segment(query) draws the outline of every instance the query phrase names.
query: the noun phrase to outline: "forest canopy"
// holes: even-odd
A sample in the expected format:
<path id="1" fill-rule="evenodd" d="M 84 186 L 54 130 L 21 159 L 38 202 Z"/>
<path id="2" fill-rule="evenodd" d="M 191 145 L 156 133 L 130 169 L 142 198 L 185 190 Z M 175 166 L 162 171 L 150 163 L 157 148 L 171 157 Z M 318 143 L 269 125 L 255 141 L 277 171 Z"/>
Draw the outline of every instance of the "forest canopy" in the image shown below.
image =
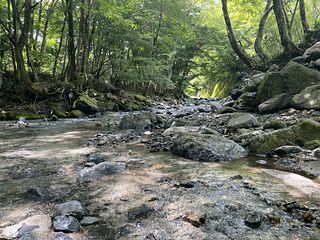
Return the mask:
<path id="1" fill-rule="evenodd" d="M 320 26 L 320 6 L 317 0 L 229 0 L 79 0 L 0 0 L 0 68 L 2 75 L 0 86 L 8 91 L 24 91 L 35 95 L 48 94 L 58 87 L 74 89 L 79 92 L 87 90 L 99 82 L 107 83 L 121 89 L 136 91 L 143 93 L 153 92 L 162 93 L 188 94 L 208 97 L 225 95 L 241 73 L 254 68 L 258 69 L 268 65 L 275 59 L 283 57 L 284 53 L 294 57 L 307 47 L 308 42 L 318 38 Z"/>

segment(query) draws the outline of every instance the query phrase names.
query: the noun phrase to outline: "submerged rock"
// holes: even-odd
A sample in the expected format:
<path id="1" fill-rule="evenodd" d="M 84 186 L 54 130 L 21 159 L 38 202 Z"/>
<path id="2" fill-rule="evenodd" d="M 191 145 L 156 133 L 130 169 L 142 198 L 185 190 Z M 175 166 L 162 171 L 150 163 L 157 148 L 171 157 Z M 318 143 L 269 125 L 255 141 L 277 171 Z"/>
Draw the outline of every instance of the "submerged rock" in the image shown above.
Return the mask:
<path id="1" fill-rule="evenodd" d="M 101 177 L 107 175 L 118 173 L 122 172 L 126 170 L 126 164 L 124 163 L 104 162 L 98 164 L 93 167 L 84 169 L 79 172 L 79 176 L 82 181 L 87 182 L 96 180 Z"/>
<path id="2" fill-rule="evenodd" d="M 295 144 L 300 146 L 304 144 L 309 141 L 320 139 L 320 123 L 310 120 L 305 120 L 297 125 L 292 127 L 274 131 L 264 135 L 253 138 L 250 144 L 250 148 L 251 152 L 256 153 L 268 153 L 274 149 L 282 146 Z"/>
<path id="3" fill-rule="evenodd" d="M 224 162 L 232 160 L 241 158 L 247 156 L 246 150 L 238 144 L 234 142 L 219 135 L 205 134 L 190 134 L 186 133 L 178 136 L 173 145 L 171 149 L 172 152 L 177 155 L 183 157 L 193 160 L 208 162 Z"/>
<path id="4" fill-rule="evenodd" d="M 297 109 L 305 109 L 309 110 L 311 109 L 320 110 L 320 85 L 316 85 L 314 86 L 308 87 L 298 94 L 293 97 L 291 103 L 292 107 L 296 108 Z"/>
<path id="5" fill-rule="evenodd" d="M 59 231 L 68 233 L 71 232 L 79 232 L 80 230 L 80 224 L 78 220 L 74 217 L 70 216 L 56 216 L 53 220 L 53 227 L 54 231 Z"/>

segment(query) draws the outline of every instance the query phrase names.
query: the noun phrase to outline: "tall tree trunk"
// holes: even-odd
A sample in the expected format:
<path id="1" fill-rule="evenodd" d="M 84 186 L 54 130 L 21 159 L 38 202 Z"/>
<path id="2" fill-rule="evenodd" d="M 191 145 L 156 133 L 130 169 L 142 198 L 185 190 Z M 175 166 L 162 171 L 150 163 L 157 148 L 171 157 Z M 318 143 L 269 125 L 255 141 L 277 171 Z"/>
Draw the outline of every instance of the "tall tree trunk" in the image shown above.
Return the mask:
<path id="1" fill-rule="evenodd" d="M 283 4 L 282 0 L 273 0 L 273 8 L 275 15 L 278 27 L 278 29 L 281 41 L 281 45 L 282 45 L 284 49 L 284 53 L 289 55 L 290 56 L 296 56 L 300 54 L 301 54 L 301 50 L 297 48 L 291 40 L 288 33 L 286 26 L 283 10 Z"/>
<path id="2" fill-rule="evenodd" d="M 63 23 L 61 30 L 59 42 L 58 48 L 56 53 L 55 58 L 53 69 L 53 79 L 55 79 L 57 70 L 57 66 L 59 57 L 62 47 L 64 37 L 65 33 L 66 17 L 65 15 Z"/>
<path id="3" fill-rule="evenodd" d="M 300 15 L 301 19 L 302 26 L 305 34 L 309 31 L 309 27 L 306 16 L 305 5 L 304 0 L 299 0 Z"/>
<path id="4" fill-rule="evenodd" d="M 234 50 L 238 57 L 247 65 L 251 68 L 252 67 L 252 63 L 250 58 L 238 43 L 237 41 L 234 33 L 232 27 L 228 11 L 227 2 L 227 0 L 221 0 L 222 2 L 222 7 L 225 23 L 226 24 L 228 37 L 233 50 Z"/>
<path id="5" fill-rule="evenodd" d="M 74 37 L 74 28 L 73 11 L 74 9 L 73 4 L 73 0 L 66 0 L 66 5 L 67 9 L 66 13 L 67 15 L 68 35 L 68 58 L 67 77 L 67 81 L 72 82 L 75 80 L 76 64 L 75 50 Z"/>
<path id="6" fill-rule="evenodd" d="M 259 28 L 257 34 L 254 45 L 255 51 L 258 56 L 262 62 L 266 62 L 267 61 L 267 57 L 263 50 L 262 46 L 262 42 L 263 38 L 264 30 L 268 17 L 269 13 L 271 12 L 272 8 L 271 3 L 272 5 L 272 0 L 267 0 L 267 1 L 263 16 L 262 17 L 259 24 Z"/>

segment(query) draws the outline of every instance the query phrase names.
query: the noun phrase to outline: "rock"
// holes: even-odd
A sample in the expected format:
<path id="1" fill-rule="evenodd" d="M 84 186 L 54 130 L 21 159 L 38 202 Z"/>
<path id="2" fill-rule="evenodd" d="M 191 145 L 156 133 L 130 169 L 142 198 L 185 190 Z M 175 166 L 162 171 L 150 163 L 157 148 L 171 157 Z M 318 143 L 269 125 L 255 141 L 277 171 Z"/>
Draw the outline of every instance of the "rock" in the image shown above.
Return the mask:
<path id="1" fill-rule="evenodd" d="M 237 88 L 230 91 L 232 92 L 230 93 L 231 97 L 233 100 L 237 100 L 243 93 L 243 91 Z"/>
<path id="2" fill-rule="evenodd" d="M 320 110 L 320 85 L 316 85 L 314 86 L 308 87 L 298 94 L 293 97 L 291 102 L 291 106 L 297 109 L 302 109 L 302 110 L 306 109 L 308 110 L 312 109 L 316 110 Z"/>
<path id="3" fill-rule="evenodd" d="M 262 103 L 258 106 L 259 113 L 262 114 L 278 112 L 280 110 L 288 108 L 290 104 L 291 96 L 285 93 L 283 94 L 278 94 L 274 96 L 266 101 Z"/>
<path id="4" fill-rule="evenodd" d="M 53 198 L 53 195 L 48 189 L 40 187 L 36 187 L 34 188 L 30 188 L 26 193 L 27 197 L 33 200 L 40 201 L 45 201 L 49 200 Z"/>
<path id="5" fill-rule="evenodd" d="M 97 240 L 114 240 L 119 239 L 119 232 L 122 230 L 119 228 L 115 228 L 113 227 L 109 224 L 100 224 L 89 228 L 88 230 L 88 234 L 87 235 L 91 237 L 88 239 Z"/>
<path id="6" fill-rule="evenodd" d="M 171 150 L 176 155 L 187 158 L 193 160 L 208 162 L 225 162 L 231 160 L 238 159 L 247 156 L 246 150 L 236 143 L 219 135 L 203 134 L 198 134 L 196 133 L 192 134 L 186 133 L 184 134 L 180 134 L 175 140 Z"/>
<path id="7" fill-rule="evenodd" d="M 265 77 L 261 83 L 258 89 L 257 98 L 257 102 L 258 104 L 262 103 L 278 94 L 286 93 L 291 96 L 299 93 L 307 87 L 314 85 L 320 84 L 320 74 L 317 70 L 310 69 L 300 64 L 290 61 L 281 71 L 277 72 L 273 72 L 267 73 Z"/>
<path id="8" fill-rule="evenodd" d="M 83 219 L 81 218 L 85 215 L 86 211 L 85 209 L 79 201 L 71 201 L 67 202 L 56 205 L 57 211 L 56 217 L 58 215 L 68 215 L 73 216 L 79 219 Z"/>
<path id="9" fill-rule="evenodd" d="M 100 220 L 99 218 L 93 217 L 86 217 L 82 219 L 80 223 L 82 226 L 88 226 L 93 225 L 99 222 Z"/>
<path id="10" fill-rule="evenodd" d="M 49 115 L 54 115 L 58 117 L 59 118 L 66 118 L 67 116 L 66 109 L 56 103 L 48 103 L 48 106 L 51 110 L 51 114 Z"/>
<path id="11" fill-rule="evenodd" d="M 79 176 L 82 181 L 87 182 L 94 181 L 103 176 L 109 175 L 117 173 L 120 173 L 126 170 L 126 164 L 124 163 L 104 162 L 98 164 L 93 167 L 89 168 L 85 168 L 79 172 Z"/>
<path id="12" fill-rule="evenodd" d="M 69 118 L 82 118 L 86 116 L 86 114 L 79 110 L 72 110 L 68 115 Z"/>
<path id="13" fill-rule="evenodd" d="M 54 231 L 59 231 L 67 233 L 75 232 L 79 232 L 80 230 L 80 224 L 78 220 L 75 217 L 71 216 L 55 216 L 53 220 L 53 227 Z"/>
<path id="14" fill-rule="evenodd" d="M 218 114 L 222 114 L 231 113 L 237 112 L 237 110 L 231 107 L 224 107 L 220 108 L 217 112 Z"/>
<path id="15" fill-rule="evenodd" d="M 227 127 L 234 128 L 244 128 L 259 127 L 260 125 L 260 124 L 257 119 L 253 115 L 249 114 L 239 114 L 241 115 L 236 115 L 230 119 L 227 125 Z"/>
<path id="16" fill-rule="evenodd" d="M 318 42 L 311 47 L 307 49 L 303 55 L 304 60 L 307 62 L 314 61 L 320 58 L 320 42 Z"/>
<path id="17" fill-rule="evenodd" d="M 312 155 L 318 159 L 320 159 L 320 148 L 315 149 L 312 153 Z"/>
<path id="18" fill-rule="evenodd" d="M 244 220 L 246 226 L 250 227 L 256 229 L 254 228 L 259 228 L 261 225 L 262 219 L 261 214 L 257 212 L 252 212 L 254 213 L 248 213 L 245 218 L 245 222 Z"/>
<path id="19" fill-rule="evenodd" d="M 210 134 L 219 134 L 215 131 L 205 127 L 190 126 L 186 126 L 184 127 L 171 127 L 164 131 L 163 135 L 168 136 L 174 136 L 178 135 L 182 133 L 193 133 Z"/>
<path id="20" fill-rule="evenodd" d="M 236 109 L 244 111 L 255 111 L 256 107 L 256 99 L 257 93 L 255 92 L 245 92 L 247 93 L 243 93 L 236 101 L 234 107 Z"/>
<path id="21" fill-rule="evenodd" d="M 288 155 L 302 152 L 302 149 L 298 146 L 282 146 L 278 148 L 277 148 L 271 152 L 273 153 L 271 154 L 275 154 L 281 157 L 286 156 Z"/>
<path id="22" fill-rule="evenodd" d="M 127 215 L 129 223 L 130 222 L 132 222 L 136 220 L 146 218 L 153 212 L 154 212 L 154 209 L 150 207 L 145 204 L 140 205 L 142 206 L 135 207 L 129 210 Z"/>
<path id="23" fill-rule="evenodd" d="M 184 217 L 183 215 L 183 220 L 184 220 L 192 224 L 193 226 L 198 227 L 199 227 L 205 224 L 206 220 L 206 214 L 201 212 L 190 212 L 192 213 L 187 213 Z"/>
<path id="24" fill-rule="evenodd" d="M 261 165 L 266 165 L 267 163 L 267 161 L 263 160 L 258 160 L 255 162 Z"/>
<path id="25" fill-rule="evenodd" d="M 74 109 L 79 110 L 84 113 L 88 115 L 97 113 L 98 111 L 97 101 L 94 99 L 85 94 L 84 94 L 80 96 L 79 97 L 74 103 L 73 106 Z"/>
<path id="26" fill-rule="evenodd" d="M 302 216 L 305 222 L 309 223 L 313 223 L 311 222 L 316 219 L 313 213 L 314 212 L 308 211 L 307 211 L 303 213 Z"/>
<path id="27" fill-rule="evenodd" d="M 304 145 L 306 142 L 320 139 L 320 123 L 310 120 L 304 120 L 297 125 L 292 127 L 278 130 L 253 138 L 250 144 L 250 148 L 251 152 L 261 154 L 269 153 L 272 150 L 282 146 L 295 144 L 300 145 Z"/>
<path id="28" fill-rule="evenodd" d="M 287 127 L 286 123 L 282 122 L 284 121 L 278 120 L 271 120 L 271 121 L 264 123 L 266 124 L 262 127 L 265 129 L 272 129 L 276 130 L 285 128 Z"/>
<path id="29" fill-rule="evenodd" d="M 245 91 L 248 92 L 257 92 L 258 88 L 258 87 L 264 78 L 265 77 L 265 73 L 258 73 L 260 74 L 256 74 L 245 80 Z"/>
<path id="30" fill-rule="evenodd" d="M 104 157 L 98 154 L 90 154 L 87 158 L 86 160 L 87 162 L 91 162 L 95 164 L 99 164 L 100 163 L 105 162 L 105 161 Z"/>
<path id="31" fill-rule="evenodd" d="M 210 105 L 212 111 L 215 112 L 223 106 L 219 103 L 217 102 L 212 102 Z"/>
<path id="32" fill-rule="evenodd" d="M 130 114 L 125 116 L 122 118 L 120 123 L 119 128 L 123 130 L 127 129 L 146 130 L 150 130 L 156 127 L 157 125 L 162 124 L 162 118 L 156 114 L 152 112 L 148 112 L 146 113 L 134 114 Z"/>
<path id="33" fill-rule="evenodd" d="M 27 125 L 25 118 L 21 117 L 20 117 L 17 123 L 18 127 L 21 128 L 28 126 Z"/>
<path id="34" fill-rule="evenodd" d="M 73 240 L 72 238 L 65 234 L 61 232 L 57 232 L 59 233 L 55 233 L 53 237 L 52 236 L 51 240 Z"/>

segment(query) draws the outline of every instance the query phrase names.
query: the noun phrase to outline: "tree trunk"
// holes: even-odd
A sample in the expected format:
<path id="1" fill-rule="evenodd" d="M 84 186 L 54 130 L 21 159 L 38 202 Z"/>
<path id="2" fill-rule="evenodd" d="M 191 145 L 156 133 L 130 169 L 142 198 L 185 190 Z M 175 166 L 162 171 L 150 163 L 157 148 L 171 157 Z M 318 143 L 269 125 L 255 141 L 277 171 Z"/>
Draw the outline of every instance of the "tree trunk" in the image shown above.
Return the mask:
<path id="1" fill-rule="evenodd" d="M 262 62 L 266 62 L 267 61 L 267 57 L 263 50 L 262 46 L 262 42 L 263 38 L 264 30 L 268 17 L 268 16 L 272 9 L 271 4 L 272 4 L 272 0 L 267 0 L 267 1 L 263 16 L 262 17 L 259 24 L 259 27 L 254 45 L 255 51 L 258 56 Z"/>
<path id="2" fill-rule="evenodd" d="M 305 5 L 304 0 L 299 0 L 299 4 L 300 12 L 301 21 L 303 29 L 303 30 L 305 34 L 308 33 L 309 29 L 309 27 L 306 16 Z"/>
<path id="3" fill-rule="evenodd" d="M 74 8 L 73 7 L 73 0 L 66 0 L 66 4 L 67 10 L 66 12 L 67 16 L 68 34 L 68 60 L 67 77 L 67 81 L 72 82 L 75 80 L 76 62 L 75 52 L 74 35 L 74 29 L 73 12 Z"/>
<path id="4" fill-rule="evenodd" d="M 281 41 L 281 45 L 282 45 L 284 49 L 284 53 L 290 56 L 296 56 L 300 54 L 301 54 L 301 50 L 297 48 L 291 40 L 288 33 L 286 26 L 283 10 L 283 4 L 282 0 L 273 0 L 273 8 L 275 15 L 278 27 L 278 29 Z"/>
<path id="5" fill-rule="evenodd" d="M 225 22 L 227 30 L 228 37 L 233 50 L 242 61 L 251 68 L 252 67 L 252 63 L 251 60 L 244 50 L 241 47 L 238 43 L 237 41 L 234 33 L 232 27 L 228 11 L 227 2 L 227 0 L 221 0 L 222 2 L 222 8 Z"/>
<path id="6" fill-rule="evenodd" d="M 64 37 L 65 33 L 66 17 L 64 17 L 63 25 L 62 26 L 60 36 L 58 48 L 56 53 L 55 58 L 53 69 L 53 79 L 55 79 L 57 70 L 58 59 L 61 51 Z"/>

